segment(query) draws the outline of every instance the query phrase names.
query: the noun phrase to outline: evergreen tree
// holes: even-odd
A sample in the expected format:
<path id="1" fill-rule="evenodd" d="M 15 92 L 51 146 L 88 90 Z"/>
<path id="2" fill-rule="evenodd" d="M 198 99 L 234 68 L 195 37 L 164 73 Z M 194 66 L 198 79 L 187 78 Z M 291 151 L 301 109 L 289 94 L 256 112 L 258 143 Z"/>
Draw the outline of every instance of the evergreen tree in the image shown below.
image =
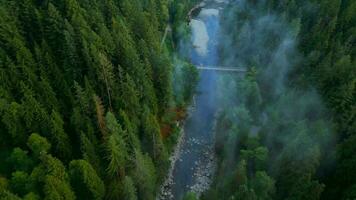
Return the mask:
<path id="1" fill-rule="evenodd" d="M 75 195 L 71 187 L 69 182 L 69 178 L 65 168 L 62 162 L 56 158 L 50 155 L 46 154 L 40 157 L 41 163 L 32 171 L 31 177 L 39 181 L 39 184 L 43 185 L 43 189 L 44 199 L 56 199 L 71 200 L 75 199 Z"/>
<path id="2" fill-rule="evenodd" d="M 122 186 L 122 199 L 129 200 L 137 200 L 137 198 L 136 189 L 134 184 L 131 178 L 127 176 L 123 179 Z"/>
<path id="3" fill-rule="evenodd" d="M 15 193 L 20 196 L 23 196 L 28 193 L 32 191 L 34 191 L 34 180 L 25 172 L 21 171 L 17 171 L 12 173 L 12 176 L 10 180 L 10 189 Z"/>
<path id="4" fill-rule="evenodd" d="M 18 148 L 14 148 L 11 154 L 8 159 L 8 163 L 9 161 L 13 169 L 19 171 L 29 172 L 32 168 L 34 164 L 30 157 L 29 156 L 27 151 L 21 150 L 23 149 L 16 147 Z"/>
<path id="5" fill-rule="evenodd" d="M 166 164 L 165 161 L 168 158 L 167 153 L 162 141 L 162 138 L 157 120 L 153 114 L 146 108 L 146 109 L 143 115 L 143 138 L 144 146 L 148 151 L 156 164 L 165 167 Z"/>
<path id="6" fill-rule="evenodd" d="M 105 194 L 105 189 L 103 181 L 99 177 L 96 172 L 90 164 L 84 160 L 74 160 L 70 162 L 69 167 L 69 174 L 73 188 L 78 199 L 103 199 Z"/>
<path id="7" fill-rule="evenodd" d="M 53 111 L 52 110 L 51 119 L 51 134 L 50 138 L 51 142 L 53 145 L 54 149 L 61 158 L 65 160 L 68 160 L 70 156 L 71 152 L 71 144 L 70 144 L 68 136 L 64 131 L 63 125 L 64 123 L 60 116 L 57 112 Z"/>
<path id="8" fill-rule="evenodd" d="M 123 138 L 122 139 L 124 133 L 121 127 L 118 123 L 114 115 L 110 112 L 108 112 L 106 116 L 106 122 L 109 133 L 110 134 L 106 144 L 107 158 L 109 162 L 108 168 L 108 172 L 111 177 L 124 177 L 125 175 L 125 168 L 128 157 L 127 153 L 127 149 L 125 144 Z"/>
<path id="9" fill-rule="evenodd" d="M 159 123 L 157 89 L 154 79 L 156 71 L 151 68 L 156 67 L 153 57 L 160 58 L 161 50 L 159 45 L 168 19 L 167 11 L 168 1 L 90 1 L 85 0 L 41 1 L 5 1 L 0 4 L 0 133 L 2 149 L 0 159 L 0 172 L 12 186 L 1 186 L 0 199 L 68 199 L 81 198 L 86 195 L 97 199 L 106 198 L 118 199 L 124 197 L 128 199 L 146 198 L 139 191 L 135 173 L 137 164 L 136 152 L 143 150 L 141 138 L 142 129 L 148 125 L 142 125 L 143 107 L 149 107 L 151 124 L 150 132 L 159 140 Z M 154 180 L 146 184 L 145 194 L 153 198 L 157 182 L 154 174 Z M 145 157 L 144 162 L 152 171 L 157 170 L 150 159 Z M 69 165 L 70 181 L 83 184 L 73 184 L 73 193 L 65 167 Z M 164 146 L 162 140 L 155 148 L 158 156 Z M 155 162 L 167 162 L 166 156 L 160 158 L 156 157 Z M 90 181 L 95 179 L 97 183 L 94 189 Z M 79 186 L 88 191 L 78 192 Z M 85 178 L 89 172 L 90 180 Z"/>
<path id="10" fill-rule="evenodd" d="M 136 151 L 135 155 L 136 159 L 136 163 L 134 175 L 135 184 L 138 190 L 138 199 L 144 199 L 151 200 L 155 199 L 156 184 L 155 183 L 157 178 L 155 168 L 151 158 L 147 155 L 143 155 L 140 151 Z"/>
<path id="11" fill-rule="evenodd" d="M 31 149 L 32 153 L 36 156 L 34 157 L 38 157 L 47 153 L 48 153 L 51 147 L 51 145 L 47 140 L 36 133 L 34 133 L 30 135 L 27 142 L 27 146 Z"/>

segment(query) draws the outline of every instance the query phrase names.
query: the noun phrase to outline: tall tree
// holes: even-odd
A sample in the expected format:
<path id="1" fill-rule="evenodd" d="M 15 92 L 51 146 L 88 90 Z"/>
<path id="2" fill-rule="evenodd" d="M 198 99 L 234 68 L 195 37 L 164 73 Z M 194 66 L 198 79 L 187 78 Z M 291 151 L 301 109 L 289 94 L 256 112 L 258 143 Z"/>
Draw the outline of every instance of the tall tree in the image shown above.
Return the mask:
<path id="1" fill-rule="evenodd" d="M 96 172 L 90 164 L 84 160 L 74 160 L 70 162 L 69 167 L 69 174 L 73 188 L 78 199 L 92 199 L 99 200 L 104 198 L 105 193 L 105 189 L 103 181 L 99 177 Z"/>

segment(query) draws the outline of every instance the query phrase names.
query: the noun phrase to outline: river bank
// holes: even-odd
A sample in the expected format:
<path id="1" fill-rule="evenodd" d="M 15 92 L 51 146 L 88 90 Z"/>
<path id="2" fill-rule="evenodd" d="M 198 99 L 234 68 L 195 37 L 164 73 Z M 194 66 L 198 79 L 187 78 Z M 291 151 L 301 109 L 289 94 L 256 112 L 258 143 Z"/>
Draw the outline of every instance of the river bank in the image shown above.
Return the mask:
<path id="1" fill-rule="evenodd" d="M 188 118 L 183 125 L 183 129 L 175 150 L 171 157 L 171 166 L 166 180 L 161 188 L 160 194 L 157 199 L 162 200 L 181 200 L 187 192 L 195 192 L 198 196 L 209 188 L 212 182 L 217 163 L 214 148 L 214 141 L 217 105 L 217 75 L 215 71 L 200 71 L 200 80 L 197 89 L 197 93 L 195 97 L 195 106 L 191 106 Z M 219 14 L 226 2 L 224 1 L 203 1 L 193 8 L 195 10 L 199 9 L 199 13 L 190 12 L 188 16 L 195 13 L 189 24 L 192 33 L 191 36 L 190 59 L 193 65 L 197 65 L 216 66 L 219 62 L 218 52 L 219 26 Z"/>

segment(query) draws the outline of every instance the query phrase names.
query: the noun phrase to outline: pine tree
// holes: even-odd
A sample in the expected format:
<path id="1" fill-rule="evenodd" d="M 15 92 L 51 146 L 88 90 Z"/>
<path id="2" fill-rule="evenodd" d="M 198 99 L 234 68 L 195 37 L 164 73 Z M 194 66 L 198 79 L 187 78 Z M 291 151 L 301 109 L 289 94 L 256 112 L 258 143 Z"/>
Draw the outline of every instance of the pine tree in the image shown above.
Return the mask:
<path id="1" fill-rule="evenodd" d="M 96 172 L 90 164 L 84 160 L 74 160 L 70 162 L 69 167 L 69 174 L 73 188 L 78 199 L 94 199 L 96 200 L 103 199 L 105 194 L 105 189 L 103 181 L 99 177 Z"/>
<path id="2" fill-rule="evenodd" d="M 14 148 L 11 154 L 8 159 L 8 162 L 12 165 L 12 169 L 19 171 L 29 172 L 32 168 L 34 164 L 33 160 L 29 157 L 28 152 L 23 150 L 22 149 L 17 147 L 18 148 Z"/>
<path id="3" fill-rule="evenodd" d="M 58 56 L 56 60 L 59 61 L 64 58 L 63 52 L 58 47 L 63 44 L 64 39 L 63 34 L 64 21 L 61 15 L 61 14 L 56 7 L 50 2 L 47 9 L 48 9 L 45 14 L 44 29 L 44 34 L 53 52 Z"/>
<path id="4" fill-rule="evenodd" d="M 160 133 L 160 128 L 155 116 L 146 108 L 143 115 L 143 120 L 142 124 L 143 128 L 143 139 L 145 146 L 144 146 L 148 151 L 151 155 L 155 163 L 163 166 L 167 163 L 164 163 L 167 157 L 167 153 L 164 146 L 162 141 L 162 137 Z"/>
<path id="5" fill-rule="evenodd" d="M 67 79 L 72 80 L 80 79 L 80 75 L 83 73 L 81 68 L 79 66 L 79 58 L 77 48 L 77 43 L 75 40 L 75 34 L 74 29 L 70 23 L 65 18 L 64 23 L 63 39 L 64 41 L 63 52 L 64 56 L 63 65 L 64 71 L 67 78 Z"/>
<path id="6" fill-rule="evenodd" d="M 35 190 L 34 189 L 35 183 L 33 179 L 30 178 L 28 173 L 21 171 L 17 171 L 12 173 L 12 176 L 10 180 L 10 189 L 16 194 L 20 196 L 23 196 L 28 193 Z"/>
<path id="7" fill-rule="evenodd" d="M 15 102 L 12 102 L 10 105 L 6 106 L 2 116 L 2 121 L 6 128 L 12 139 L 14 144 L 22 144 L 27 140 L 25 130 L 27 128 L 22 125 L 24 121 L 23 122 L 22 106 Z"/>
<path id="8" fill-rule="evenodd" d="M 27 131 L 34 132 L 39 132 L 44 133 L 48 131 L 49 131 L 48 125 L 49 121 L 49 117 L 47 113 L 41 104 L 37 101 L 33 91 L 29 88 L 23 83 L 22 86 L 24 96 L 22 100 L 22 104 L 21 105 L 23 109 L 21 110 L 26 127 Z"/>
<path id="9" fill-rule="evenodd" d="M 104 54 L 100 53 L 99 54 L 100 70 L 99 77 L 104 83 L 106 88 L 107 96 L 110 109 L 112 109 L 112 94 L 110 94 L 114 91 L 112 91 L 115 84 L 115 79 L 114 75 L 113 66 L 112 64 Z"/>
<path id="10" fill-rule="evenodd" d="M 106 122 L 109 133 L 109 136 L 106 145 L 107 158 L 109 162 L 108 167 L 108 172 L 111 177 L 124 177 L 125 175 L 125 168 L 128 155 L 127 154 L 127 150 L 126 145 L 124 142 L 123 137 L 124 133 L 121 127 L 118 123 L 115 117 L 112 113 L 108 112 L 106 116 Z"/>
<path id="11" fill-rule="evenodd" d="M 127 176 L 123 179 L 122 186 L 122 199 L 129 200 L 137 200 L 137 198 L 136 189 L 134 184 L 132 180 L 129 176 Z"/>
<path id="12" fill-rule="evenodd" d="M 61 159 L 68 160 L 70 156 L 72 151 L 72 147 L 70 143 L 68 135 L 64 132 L 64 128 L 63 127 L 64 123 L 62 119 L 61 118 L 60 114 L 53 110 L 51 116 L 51 129 L 50 140 L 53 145 L 54 149 Z"/>
<path id="13" fill-rule="evenodd" d="M 104 107 L 103 107 L 101 99 L 98 96 L 94 95 L 93 98 L 95 104 L 96 112 L 97 122 L 100 130 L 102 134 L 102 139 L 105 140 L 107 139 L 107 132 L 106 128 L 104 115 L 105 111 Z"/>
<path id="14" fill-rule="evenodd" d="M 48 154 L 40 155 L 41 164 L 32 171 L 31 177 L 39 181 L 43 185 L 43 189 L 44 199 L 53 200 L 51 199 L 60 200 L 75 200 L 75 195 L 71 187 L 69 182 L 69 178 L 65 168 L 62 162 L 56 158 Z"/>
<path id="15" fill-rule="evenodd" d="M 51 144 L 45 139 L 47 138 L 42 137 L 38 134 L 36 133 L 34 133 L 30 135 L 27 142 L 27 145 L 32 152 L 35 156 L 37 158 L 41 155 L 47 154 L 49 151 L 51 147 Z"/>
<path id="16" fill-rule="evenodd" d="M 157 179 L 154 165 L 151 159 L 148 155 L 144 155 L 140 152 L 136 150 L 136 163 L 134 177 L 136 187 L 137 185 L 138 193 L 138 199 L 142 199 L 153 200 L 155 197 L 155 193 L 156 189 L 155 185 L 156 179 Z"/>
<path id="17" fill-rule="evenodd" d="M 122 110 L 127 114 L 133 125 L 133 126 L 138 127 L 140 124 L 139 117 L 140 119 L 140 114 L 142 111 L 139 100 L 139 95 L 134 82 L 128 74 L 126 74 L 125 81 L 122 81 L 120 85 L 121 85 L 121 92 L 120 96 L 121 98 L 120 102 Z"/>
<path id="18" fill-rule="evenodd" d="M 0 7 L 0 130 L 1 162 L 0 173 L 4 178 L 0 177 L 0 199 L 86 199 L 154 199 L 158 181 L 156 171 L 159 167 L 160 174 L 164 174 L 163 166 L 168 162 L 165 147 L 161 138 L 159 120 L 171 103 L 171 93 L 164 94 L 165 89 L 170 87 L 170 75 L 166 74 L 165 67 L 170 65 L 169 52 L 162 52 L 160 44 L 162 32 L 168 22 L 168 0 L 132 1 L 115 1 L 61 0 L 57 1 L 41 0 L 15 0 L 1 2 Z M 153 162 L 151 156 L 139 154 L 143 149 L 141 139 L 144 131 L 153 145 L 150 155 L 156 154 Z M 149 114 L 143 117 L 144 106 L 148 108 Z M 164 97 L 165 105 L 160 105 L 160 97 Z M 69 177 L 65 166 L 69 167 Z"/>
<path id="19" fill-rule="evenodd" d="M 81 133 L 81 139 L 80 137 L 81 145 L 81 150 L 84 160 L 85 160 L 92 165 L 92 166 L 98 174 L 103 174 L 102 166 L 101 163 L 101 159 L 99 158 L 98 145 L 94 143 L 83 133 Z"/>
<path id="20" fill-rule="evenodd" d="M 134 127 L 134 126 L 130 121 L 128 117 L 124 111 L 121 111 L 120 113 L 120 117 L 123 127 L 124 132 L 123 133 L 123 139 L 126 146 L 127 147 L 128 157 L 130 164 L 132 165 L 134 164 L 135 152 L 136 150 L 140 150 L 140 142 L 138 136 L 138 131 L 137 127 Z"/>
<path id="21" fill-rule="evenodd" d="M 275 190 L 275 181 L 270 177 L 269 177 L 265 171 L 257 171 L 255 175 L 251 181 L 252 182 L 251 184 L 255 192 L 258 199 L 268 200 L 269 199 L 273 199 L 273 197 Z"/>

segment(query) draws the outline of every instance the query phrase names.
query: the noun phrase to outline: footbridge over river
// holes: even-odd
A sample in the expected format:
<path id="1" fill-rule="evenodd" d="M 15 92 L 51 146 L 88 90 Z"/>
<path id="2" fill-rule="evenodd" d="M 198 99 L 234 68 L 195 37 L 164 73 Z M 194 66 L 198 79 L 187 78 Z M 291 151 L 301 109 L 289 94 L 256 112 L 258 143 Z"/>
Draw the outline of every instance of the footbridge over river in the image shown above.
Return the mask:
<path id="1" fill-rule="evenodd" d="M 198 70 L 206 70 L 220 72 L 228 72 L 239 73 L 243 73 L 247 72 L 246 68 L 240 68 L 242 67 L 236 68 L 231 67 L 215 66 L 205 66 L 199 65 L 201 66 L 196 66 Z"/>

